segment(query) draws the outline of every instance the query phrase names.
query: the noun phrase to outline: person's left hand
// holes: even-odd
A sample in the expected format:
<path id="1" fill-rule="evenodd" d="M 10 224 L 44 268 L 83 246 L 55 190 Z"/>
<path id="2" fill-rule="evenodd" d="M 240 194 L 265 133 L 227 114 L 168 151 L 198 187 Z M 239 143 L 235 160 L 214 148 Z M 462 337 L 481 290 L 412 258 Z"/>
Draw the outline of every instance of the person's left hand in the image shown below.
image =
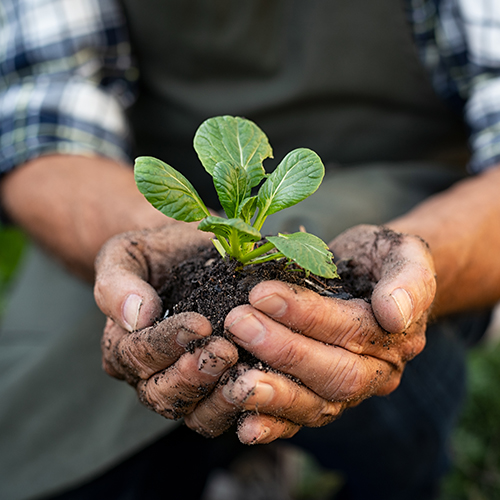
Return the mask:
<path id="1" fill-rule="evenodd" d="M 203 434 L 214 436 L 223 432 L 241 415 L 237 435 L 243 443 L 266 443 L 293 435 L 303 426 L 322 426 L 336 419 L 343 410 L 373 395 L 387 395 L 398 387 L 406 363 L 424 349 L 426 322 L 436 287 L 432 257 L 426 244 L 419 237 L 397 234 L 377 226 L 357 226 L 341 235 L 330 244 L 337 258 L 352 260 L 356 274 L 368 273 L 376 284 L 369 303 L 362 299 L 346 300 L 323 297 L 311 291 L 279 282 L 262 282 L 251 291 L 248 305 L 237 307 L 227 316 L 225 326 L 235 342 L 269 365 L 274 370 L 265 371 L 238 364 L 236 373 L 226 376 L 209 398 L 201 402 L 185 419 L 187 426 Z"/>

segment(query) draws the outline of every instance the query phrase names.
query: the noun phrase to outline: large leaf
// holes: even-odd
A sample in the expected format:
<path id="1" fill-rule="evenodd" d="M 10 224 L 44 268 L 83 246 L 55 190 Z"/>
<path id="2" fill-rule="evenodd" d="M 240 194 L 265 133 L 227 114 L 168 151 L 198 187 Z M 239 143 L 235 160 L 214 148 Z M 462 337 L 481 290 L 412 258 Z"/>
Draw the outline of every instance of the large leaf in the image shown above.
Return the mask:
<path id="1" fill-rule="evenodd" d="M 227 219 L 215 216 L 210 216 L 202 220 L 198 226 L 199 230 L 210 232 L 227 238 L 231 237 L 232 232 L 237 231 L 239 242 L 253 242 L 261 240 L 261 233 L 253 227 L 242 220 L 237 218 Z"/>
<path id="2" fill-rule="evenodd" d="M 236 217 L 240 204 L 250 193 L 251 188 L 249 174 L 241 167 L 224 161 L 219 163 L 215 166 L 213 178 L 216 190 L 221 204 L 228 218 L 232 218 Z"/>
<path id="3" fill-rule="evenodd" d="M 313 274 L 327 278 L 338 278 L 337 269 L 332 260 L 333 256 L 328 247 L 321 239 L 311 234 L 302 232 L 290 234 L 280 234 L 277 236 L 266 237 L 267 240 L 274 244 L 277 249 L 286 257 L 292 260 L 304 269 L 313 273 Z"/>
<path id="4" fill-rule="evenodd" d="M 294 205 L 303 200 L 315 192 L 321 183 L 324 176 L 324 167 L 322 161 L 316 153 L 306 148 L 300 148 L 288 153 L 282 161 L 270 176 L 266 180 L 259 190 L 258 197 L 259 218 L 265 217 L 286 208 Z"/>
<path id="5" fill-rule="evenodd" d="M 140 157 L 135 160 L 134 176 L 139 190 L 151 204 L 165 215 L 174 219 L 187 222 L 198 221 L 211 214 L 192 185 L 183 175 L 167 164 L 153 157 Z"/>
<path id="6" fill-rule="evenodd" d="M 204 168 L 213 176 L 215 167 L 220 161 L 226 161 L 244 168 L 250 176 L 251 187 L 256 186 L 265 176 L 265 171 L 262 165 L 263 160 L 272 156 L 272 149 L 264 132 L 251 121 L 240 117 L 224 116 L 219 116 L 207 120 L 201 124 L 194 137 L 194 147 Z"/>

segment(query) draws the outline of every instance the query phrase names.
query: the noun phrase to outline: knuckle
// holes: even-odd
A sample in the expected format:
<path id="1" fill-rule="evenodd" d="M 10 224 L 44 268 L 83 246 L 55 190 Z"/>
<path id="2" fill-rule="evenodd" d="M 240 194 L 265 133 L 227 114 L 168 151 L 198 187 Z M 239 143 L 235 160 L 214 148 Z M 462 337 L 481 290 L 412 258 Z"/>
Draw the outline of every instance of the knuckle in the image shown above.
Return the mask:
<path id="1" fill-rule="evenodd" d="M 303 297 L 300 306 L 298 314 L 297 323 L 300 324 L 300 329 L 305 332 L 311 332 L 324 333 L 326 326 L 330 324 L 328 314 L 331 305 L 330 300 L 312 293 L 313 295 L 308 294 Z"/>
<path id="2" fill-rule="evenodd" d="M 172 403 L 166 396 L 160 385 L 160 375 L 158 374 L 147 381 L 143 381 L 138 384 L 137 389 L 139 399 L 142 404 L 153 411 L 171 420 L 178 420 L 184 415 L 185 405 L 181 403 L 176 404 L 176 402 Z"/>
<path id="3" fill-rule="evenodd" d="M 380 385 L 380 387 L 376 390 L 375 394 L 378 396 L 386 396 L 388 395 L 398 388 L 401 380 L 402 372 L 394 371 L 386 382 Z"/>
<path id="4" fill-rule="evenodd" d="M 93 291 L 95 302 L 105 315 L 111 316 L 111 310 L 109 302 L 107 298 L 109 295 L 109 290 L 113 290 L 113 287 L 110 279 L 108 273 L 102 272 L 96 274 L 96 276 Z"/>
<path id="5" fill-rule="evenodd" d="M 337 365 L 329 378 L 330 382 L 326 384 L 325 389 L 328 399 L 332 401 L 343 401 L 358 398 L 366 389 L 366 369 L 364 363 L 360 363 L 355 361 L 348 361 L 340 367 Z"/>
<path id="6" fill-rule="evenodd" d="M 185 374 L 175 366 L 168 372 L 173 371 L 175 382 L 175 389 L 179 400 L 188 401 L 198 401 L 204 397 L 209 393 L 211 386 L 215 383 L 201 383 L 197 380 L 192 380 L 190 375 Z"/>
<path id="7" fill-rule="evenodd" d="M 281 371 L 288 373 L 292 369 L 300 364 L 304 361 L 306 354 L 303 350 L 298 348 L 297 342 L 291 339 L 285 342 L 284 342 L 276 349 L 274 357 L 273 367 Z"/>
<path id="8" fill-rule="evenodd" d="M 102 367 L 105 372 L 106 373 L 110 376 L 118 379 L 123 380 L 124 376 L 116 369 L 111 360 L 109 360 L 104 357 L 102 359 Z"/>
<path id="9" fill-rule="evenodd" d="M 150 366 L 154 361 L 154 357 L 145 343 L 139 341 L 139 338 L 133 334 L 125 337 L 117 344 L 113 350 L 113 352 L 117 360 L 122 367 L 133 375 L 142 379 L 146 379 L 154 373 Z"/>
<path id="10" fill-rule="evenodd" d="M 324 400 L 323 403 L 309 420 L 309 421 L 306 425 L 310 427 L 320 427 L 332 422 L 338 418 L 341 412 L 338 405 L 329 401 Z"/>
<path id="11" fill-rule="evenodd" d="M 411 341 L 404 343 L 401 356 L 401 362 L 405 363 L 411 360 L 415 357 L 422 352 L 426 344 L 426 339 L 425 335 L 415 335 Z"/>
<path id="12" fill-rule="evenodd" d="M 206 438 L 213 438 L 217 437 L 223 433 L 225 429 L 219 426 L 211 427 L 208 426 L 203 423 L 195 412 L 194 412 L 185 417 L 184 421 L 187 427 Z"/>

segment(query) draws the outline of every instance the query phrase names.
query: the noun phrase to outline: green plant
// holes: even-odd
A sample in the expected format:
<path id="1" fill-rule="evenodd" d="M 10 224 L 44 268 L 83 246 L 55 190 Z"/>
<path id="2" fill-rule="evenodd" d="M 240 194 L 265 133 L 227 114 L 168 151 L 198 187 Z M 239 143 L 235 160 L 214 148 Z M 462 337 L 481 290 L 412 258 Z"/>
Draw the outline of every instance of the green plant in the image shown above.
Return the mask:
<path id="1" fill-rule="evenodd" d="M 292 206 L 305 199 L 316 191 L 324 176 L 324 167 L 318 155 L 309 149 L 302 148 L 290 151 L 271 174 L 266 174 L 262 161 L 272 157 L 272 150 L 267 137 L 258 126 L 249 120 L 230 116 L 221 116 L 208 119 L 198 129 L 194 138 L 194 147 L 204 168 L 213 178 L 214 185 L 227 218 L 212 215 L 190 182 L 174 168 L 155 158 L 149 157 L 138 157 L 135 163 L 135 178 L 138 188 L 151 204 L 167 216 L 186 222 L 200 221 L 198 229 L 212 233 L 217 237 L 212 240 L 222 257 L 229 255 L 244 265 L 260 263 L 274 259 L 284 258 L 294 262 L 306 272 L 329 278 L 338 277 L 331 253 L 325 243 L 316 236 L 303 232 L 266 237 L 266 242 L 261 245 L 256 245 L 262 238 L 260 231 L 267 217 L 279 211 Z M 251 191 L 261 184 L 256 195 Z"/>

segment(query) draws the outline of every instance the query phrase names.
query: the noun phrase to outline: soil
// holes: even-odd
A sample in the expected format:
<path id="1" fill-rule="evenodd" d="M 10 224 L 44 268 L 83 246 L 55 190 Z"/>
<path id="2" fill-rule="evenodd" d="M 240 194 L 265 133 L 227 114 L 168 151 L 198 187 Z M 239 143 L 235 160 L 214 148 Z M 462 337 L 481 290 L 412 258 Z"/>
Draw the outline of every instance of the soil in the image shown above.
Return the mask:
<path id="1" fill-rule="evenodd" d="M 368 301 L 373 289 L 373 282 L 369 276 L 353 276 L 350 261 L 341 261 L 337 263 L 339 279 L 327 279 L 313 275 L 306 276 L 303 270 L 293 265 L 288 265 L 284 258 L 280 261 L 272 261 L 257 265 L 241 266 L 238 262 L 228 259 L 222 259 L 214 247 L 213 247 L 200 249 L 199 253 L 194 257 L 173 268 L 166 280 L 166 286 L 160 292 L 165 308 L 165 316 L 190 311 L 197 312 L 208 318 L 212 325 L 214 335 L 224 335 L 224 320 L 230 310 L 239 305 L 248 303 L 249 292 L 259 282 L 267 280 L 279 280 L 308 288 L 322 295 L 349 300 L 353 297 L 363 298 Z"/>

